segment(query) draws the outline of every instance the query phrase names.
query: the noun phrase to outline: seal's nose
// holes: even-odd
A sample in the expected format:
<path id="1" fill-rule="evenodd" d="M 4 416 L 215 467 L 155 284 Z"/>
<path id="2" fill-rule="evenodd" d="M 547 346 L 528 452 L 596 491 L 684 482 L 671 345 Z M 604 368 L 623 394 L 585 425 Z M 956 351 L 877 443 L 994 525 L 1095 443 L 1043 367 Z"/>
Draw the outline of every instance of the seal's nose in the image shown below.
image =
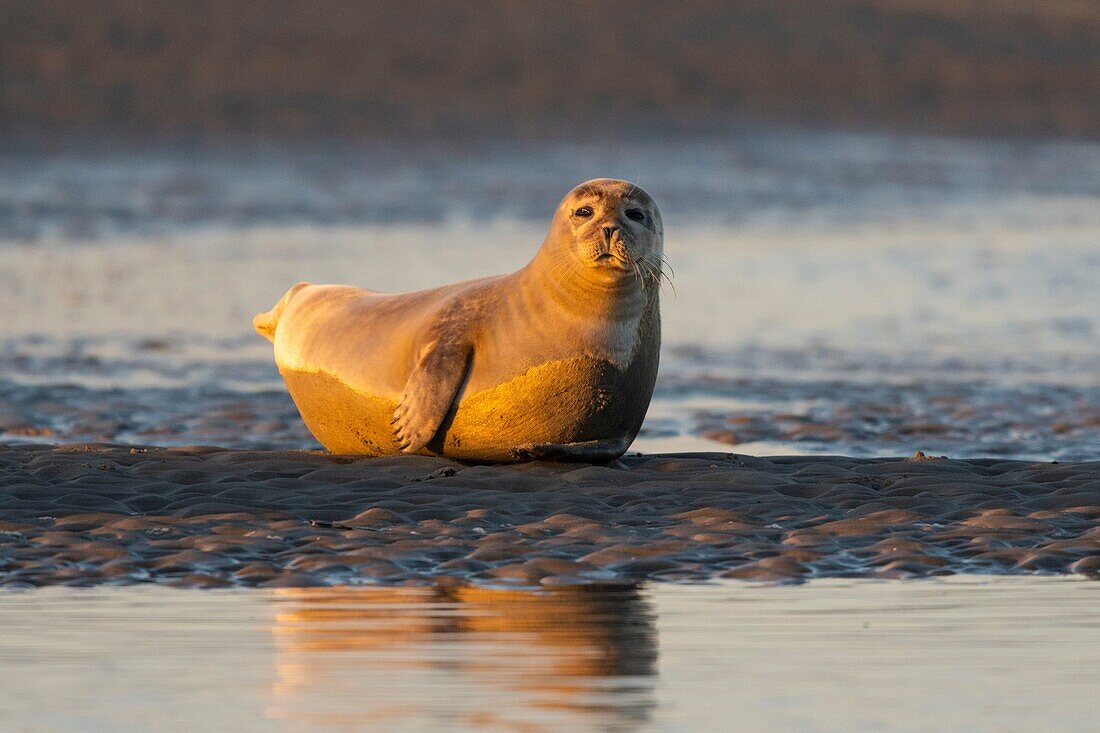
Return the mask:
<path id="1" fill-rule="evenodd" d="M 602 230 L 604 237 L 606 243 L 610 244 L 612 240 L 614 235 L 620 229 L 616 226 L 604 226 Z"/>

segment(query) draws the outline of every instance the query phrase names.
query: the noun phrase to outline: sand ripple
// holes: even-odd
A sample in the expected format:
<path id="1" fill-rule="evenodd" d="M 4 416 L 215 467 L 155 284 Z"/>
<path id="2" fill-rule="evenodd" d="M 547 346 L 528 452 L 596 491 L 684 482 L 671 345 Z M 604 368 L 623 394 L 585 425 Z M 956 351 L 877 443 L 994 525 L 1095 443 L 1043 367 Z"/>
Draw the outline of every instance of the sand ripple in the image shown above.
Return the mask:
<path id="1" fill-rule="evenodd" d="M 1100 575 L 1100 463 L 1033 463 L 1000 460 L 860 459 L 833 457 L 756 458 L 727 454 L 693 454 L 629 457 L 611 466 L 536 463 L 518 466 L 468 466 L 437 458 L 358 459 L 317 453 L 233 451 L 214 448 L 154 448 L 98 445 L 0 447 L 0 586 L 123 584 L 153 582 L 190 586 L 308 586 L 353 583 L 416 583 L 446 579 L 518 586 L 658 580 L 698 581 L 720 576 L 758 580 L 796 580 L 811 577 L 910 577 L 968 572 L 1007 573 L 1048 572 Z"/>

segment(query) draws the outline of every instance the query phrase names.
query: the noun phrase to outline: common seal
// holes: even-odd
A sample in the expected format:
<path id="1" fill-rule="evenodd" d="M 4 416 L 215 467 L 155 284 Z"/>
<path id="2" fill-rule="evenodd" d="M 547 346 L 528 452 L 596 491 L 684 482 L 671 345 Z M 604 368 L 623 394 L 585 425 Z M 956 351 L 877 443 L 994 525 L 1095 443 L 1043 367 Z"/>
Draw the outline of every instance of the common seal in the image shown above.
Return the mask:
<path id="1" fill-rule="evenodd" d="M 638 186 L 622 180 L 596 179 L 576 186 L 559 204 L 544 242 L 530 263 L 512 274 L 472 280 L 423 291 L 389 295 L 347 286 L 298 283 L 272 309 L 253 318 L 255 330 L 273 342 L 276 362 L 305 423 L 316 438 L 332 452 L 375 455 L 423 453 L 477 461 L 503 462 L 530 459 L 612 460 L 622 454 L 637 435 L 652 396 L 660 349 L 659 292 L 663 261 L 663 222 L 653 199 Z"/>

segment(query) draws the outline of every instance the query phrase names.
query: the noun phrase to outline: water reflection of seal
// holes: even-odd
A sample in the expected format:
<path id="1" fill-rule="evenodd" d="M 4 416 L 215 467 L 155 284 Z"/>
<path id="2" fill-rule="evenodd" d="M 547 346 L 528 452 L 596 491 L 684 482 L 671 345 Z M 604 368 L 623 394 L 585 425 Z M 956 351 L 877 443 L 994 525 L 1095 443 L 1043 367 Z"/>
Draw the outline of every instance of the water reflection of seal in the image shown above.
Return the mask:
<path id="1" fill-rule="evenodd" d="M 528 458 L 607 460 L 621 455 L 636 436 L 649 404 L 657 371 L 660 340 L 659 283 L 663 258 L 663 226 L 658 209 L 648 193 L 625 181 L 599 178 L 574 188 L 559 205 L 544 243 L 530 263 L 515 273 L 404 294 L 383 294 L 347 286 L 299 284 L 292 287 L 272 310 L 255 316 L 254 327 L 274 343 L 275 359 L 303 418 L 313 435 L 332 452 L 382 455 L 403 452 L 434 453 L 462 459 L 506 461 Z"/>
<path id="2" fill-rule="evenodd" d="M 648 723 L 654 708 L 658 650 L 655 610 L 648 596 L 635 587 L 589 585 L 549 587 L 536 590 L 441 585 L 422 587 L 329 587 L 272 589 L 275 671 L 270 716 L 316 729 L 321 719 L 330 727 L 351 730 L 450 729 L 454 726 L 421 724 L 442 713 L 451 720 L 481 720 L 480 729 L 525 730 L 524 722 L 553 710 L 556 730 L 633 730 Z M 463 696 L 439 693 L 463 689 Z"/>

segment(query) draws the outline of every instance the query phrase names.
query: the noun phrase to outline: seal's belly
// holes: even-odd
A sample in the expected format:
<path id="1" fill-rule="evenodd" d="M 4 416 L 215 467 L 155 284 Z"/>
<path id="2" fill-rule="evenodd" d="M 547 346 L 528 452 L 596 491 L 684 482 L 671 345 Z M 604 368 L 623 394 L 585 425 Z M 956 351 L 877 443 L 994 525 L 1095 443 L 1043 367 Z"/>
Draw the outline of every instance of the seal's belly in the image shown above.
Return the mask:
<path id="1" fill-rule="evenodd" d="M 567 443 L 624 437 L 631 429 L 631 416 L 648 406 L 649 396 L 624 387 L 624 373 L 609 363 L 584 357 L 545 363 L 502 384 L 462 397 L 457 411 L 447 418 L 425 452 L 462 459 L 488 461 L 512 461 L 512 448 L 527 443 Z M 283 377 L 306 425 L 319 442 L 334 453 L 385 455 L 400 453 L 394 442 L 391 422 L 397 403 L 391 399 L 358 391 L 331 374 L 282 369 Z M 644 398 L 647 405 L 630 404 Z"/>

